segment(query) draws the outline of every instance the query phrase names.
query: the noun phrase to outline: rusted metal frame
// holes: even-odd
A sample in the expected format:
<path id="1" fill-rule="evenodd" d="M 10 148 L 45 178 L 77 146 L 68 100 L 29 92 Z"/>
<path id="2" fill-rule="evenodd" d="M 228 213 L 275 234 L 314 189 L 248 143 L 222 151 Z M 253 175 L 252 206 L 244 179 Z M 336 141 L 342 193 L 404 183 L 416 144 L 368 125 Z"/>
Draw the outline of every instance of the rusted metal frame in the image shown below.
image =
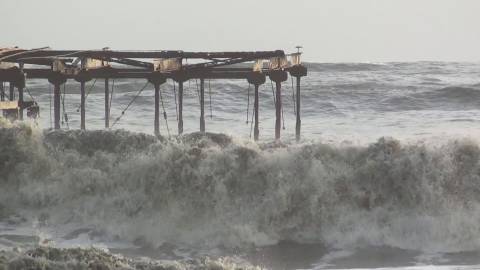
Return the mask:
<path id="1" fill-rule="evenodd" d="M 133 66 L 143 68 L 145 68 L 149 70 L 153 70 L 154 66 L 152 63 L 136 60 L 125 58 L 110 58 L 104 57 L 106 58 L 97 58 L 97 59 L 105 61 L 117 63 L 125 65 Z"/>
<path id="2" fill-rule="evenodd" d="M 0 61 L 18 62 L 16 61 L 21 58 L 44 57 L 79 57 L 102 58 L 106 57 L 111 58 L 178 58 L 201 59 L 224 58 L 258 58 L 256 59 L 285 56 L 284 52 L 280 50 L 274 51 L 240 52 L 194 52 L 172 51 L 121 51 L 99 50 L 89 50 L 85 51 L 71 50 L 44 50 L 30 51 L 24 50 L 26 51 L 21 51 L 14 54 L 0 54 Z"/>
<path id="3" fill-rule="evenodd" d="M 151 71 L 147 71 L 138 69 L 120 69 L 113 68 L 106 70 L 89 70 L 88 72 L 90 77 L 99 79 L 112 78 L 146 78 L 150 75 Z M 188 77 L 192 79 L 198 78 L 211 79 L 246 79 L 248 75 L 252 71 L 247 71 L 243 70 L 237 71 L 232 70 L 228 71 L 204 70 L 206 71 L 188 71 Z M 24 69 L 27 78 L 46 79 L 51 75 L 52 71 L 51 69 Z M 174 77 L 172 73 L 162 73 L 168 78 L 172 78 Z M 63 75 L 69 79 L 74 79 L 76 75 Z M 4 78 L 9 76 L 2 76 L 2 71 L 0 71 L 0 77 Z M 5 78 L 4 81 L 10 81 Z"/>

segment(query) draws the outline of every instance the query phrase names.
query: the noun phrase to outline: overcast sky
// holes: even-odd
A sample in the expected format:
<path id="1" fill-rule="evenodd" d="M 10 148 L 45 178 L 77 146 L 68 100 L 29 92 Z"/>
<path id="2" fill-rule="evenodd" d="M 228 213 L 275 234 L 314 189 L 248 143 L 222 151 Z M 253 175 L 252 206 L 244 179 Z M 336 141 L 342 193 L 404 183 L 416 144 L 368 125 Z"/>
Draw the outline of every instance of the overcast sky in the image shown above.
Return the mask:
<path id="1" fill-rule="evenodd" d="M 281 49 L 292 51 L 297 44 L 304 46 L 304 60 L 320 62 L 366 62 L 435 60 L 458 61 L 480 61 L 480 0 L 282 0 L 191 0 L 185 1 L 135 0 L 0 0 L 1 19 L 0 46 L 18 46 L 28 48 L 48 46 L 57 49 L 94 49 L 108 46 L 114 49 L 175 49 L 201 51 L 214 50 L 268 50 Z"/>

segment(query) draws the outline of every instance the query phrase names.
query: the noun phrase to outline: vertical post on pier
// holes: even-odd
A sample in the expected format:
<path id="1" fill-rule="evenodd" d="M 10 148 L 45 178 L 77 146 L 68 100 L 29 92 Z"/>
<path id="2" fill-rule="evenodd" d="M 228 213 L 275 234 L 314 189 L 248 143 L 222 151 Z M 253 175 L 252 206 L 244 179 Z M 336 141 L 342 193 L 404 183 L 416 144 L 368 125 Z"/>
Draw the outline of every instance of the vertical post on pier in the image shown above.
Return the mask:
<path id="1" fill-rule="evenodd" d="M 298 141 L 300 140 L 301 124 L 301 118 L 300 114 L 301 106 L 300 84 L 301 77 L 299 76 L 298 76 L 296 78 L 296 140 Z"/>
<path id="2" fill-rule="evenodd" d="M 19 97 L 18 101 L 19 107 L 19 120 L 23 120 L 24 103 L 24 96 L 23 87 L 18 86 Z"/>
<path id="3" fill-rule="evenodd" d="M 80 83 L 81 101 L 80 108 L 81 112 L 80 115 L 81 121 L 80 126 L 81 130 L 85 130 L 85 103 L 86 99 L 85 94 L 85 81 L 81 81 Z"/>
<path id="4" fill-rule="evenodd" d="M 60 83 L 58 82 L 57 81 L 54 85 L 54 128 L 56 129 L 60 129 Z"/>
<path id="5" fill-rule="evenodd" d="M 3 101 L 5 100 L 5 96 L 4 83 L 3 81 L 0 81 L 0 100 Z"/>
<path id="6" fill-rule="evenodd" d="M 287 80 L 288 76 L 288 74 L 284 71 L 280 69 L 278 70 L 272 70 L 269 75 L 271 80 L 275 82 L 276 84 L 275 99 L 276 103 L 275 105 L 276 111 L 275 132 L 275 138 L 276 140 L 280 139 L 280 133 L 282 122 L 282 110 L 281 89 L 281 83 Z"/>
<path id="7" fill-rule="evenodd" d="M 258 141 L 259 137 L 259 84 L 255 84 L 254 87 L 255 87 L 254 102 L 254 140 L 257 141 Z"/>
<path id="8" fill-rule="evenodd" d="M 109 111 L 110 113 L 109 106 L 109 91 L 110 93 L 109 86 L 109 80 L 107 77 L 105 80 L 105 128 L 109 129 L 109 117 L 110 119 Z"/>
<path id="9" fill-rule="evenodd" d="M 92 79 L 87 69 L 87 59 L 83 58 L 81 61 L 81 68 L 80 72 L 73 78 L 78 82 L 80 82 L 80 127 L 81 131 L 86 129 L 85 125 L 86 121 L 85 117 L 86 111 L 85 106 L 86 108 L 86 99 L 85 90 L 86 82 Z"/>
<path id="10" fill-rule="evenodd" d="M 154 130 L 154 134 L 157 136 L 161 135 L 160 134 L 160 108 L 159 110 L 160 100 L 159 96 L 160 88 L 160 84 L 158 83 L 154 83 L 155 93 L 155 111 Z"/>
<path id="11" fill-rule="evenodd" d="M 178 124 L 178 133 L 179 135 L 183 134 L 183 80 L 180 80 L 178 83 Z"/>
<path id="12" fill-rule="evenodd" d="M 48 82 L 54 85 L 53 101 L 54 105 L 54 129 L 60 129 L 60 122 L 61 118 L 60 113 L 60 103 L 61 93 L 60 86 L 66 82 L 66 78 L 59 72 L 53 70 L 49 77 Z"/>
<path id="13" fill-rule="evenodd" d="M 12 101 L 15 99 L 14 90 L 14 86 L 13 82 L 10 81 L 9 84 L 9 100 Z"/>
<path id="14" fill-rule="evenodd" d="M 19 66 L 20 70 L 20 74 L 21 74 L 23 78 L 21 78 L 17 85 L 18 90 L 19 94 L 18 98 L 19 108 L 19 120 L 23 120 L 24 104 L 24 89 L 25 79 L 23 71 L 23 67 L 24 67 L 23 63 L 20 63 Z"/>
<path id="15" fill-rule="evenodd" d="M 301 77 L 306 76 L 307 74 L 307 68 L 300 64 L 290 67 L 289 71 L 291 76 L 296 77 L 296 140 L 298 141 L 300 140 L 301 128 L 301 100 L 300 89 Z"/>
<path id="16" fill-rule="evenodd" d="M 276 102 L 275 106 L 276 110 L 275 132 L 275 138 L 276 140 L 280 139 L 281 121 L 282 116 L 281 113 L 282 108 L 281 91 L 281 83 L 280 81 L 276 81 L 276 89 L 275 94 L 276 98 Z"/>
<path id="17" fill-rule="evenodd" d="M 204 103 L 204 78 L 201 78 L 200 81 L 200 120 L 200 132 L 205 133 L 205 122 Z"/>
<path id="18" fill-rule="evenodd" d="M 256 142 L 259 138 L 259 86 L 264 83 L 265 83 L 266 79 L 266 77 L 263 73 L 258 71 L 254 71 L 247 75 L 247 80 L 249 84 L 253 84 L 255 88 L 254 101 L 254 139 Z"/>
<path id="19" fill-rule="evenodd" d="M 160 85 L 166 82 L 166 78 L 162 73 L 153 71 L 147 78 L 150 83 L 154 85 L 155 105 L 154 126 L 154 134 L 157 136 L 161 135 L 160 134 L 160 94 L 161 96 L 160 89 Z M 165 117 L 166 119 L 166 114 Z"/>

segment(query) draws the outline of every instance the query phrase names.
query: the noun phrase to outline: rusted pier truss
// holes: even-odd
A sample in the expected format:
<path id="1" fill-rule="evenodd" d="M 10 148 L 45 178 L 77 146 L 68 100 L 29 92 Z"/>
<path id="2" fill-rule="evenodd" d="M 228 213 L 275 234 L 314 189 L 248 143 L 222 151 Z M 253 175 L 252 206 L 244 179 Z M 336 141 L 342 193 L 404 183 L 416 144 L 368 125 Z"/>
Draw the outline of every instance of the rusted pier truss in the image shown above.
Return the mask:
<path id="1" fill-rule="evenodd" d="M 171 79 L 178 83 L 178 133 L 183 134 L 183 83 L 191 79 L 200 79 L 200 131 L 205 133 L 204 102 L 204 85 L 205 79 L 243 79 L 254 85 L 254 139 L 259 140 L 259 86 L 265 83 L 267 76 L 275 83 L 275 106 L 276 110 L 275 125 L 275 138 L 280 139 L 282 111 L 281 90 L 282 83 L 288 79 L 288 74 L 296 79 L 296 139 L 300 138 L 301 123 L 300 112 L 301 105 L 300 92 L 300 81 L 302 77 L 307 75 L 307 70 L 300 62 L 301 52 L 286 55 L 283 50 L 248 52 L 195 52 L 173 51 L 114 51 L 109 49 L 76 51 L 72 50 L 53 50 L 46 48 L 27 50 L 15 48 L 0 49 L 0 109 L 7 111 L 15 111 L 18 118 L 23 120 L 23 111 L 33 103 L 24 101 L 23 94 L 26 79 L 47 79 L 54 87 L 53 93 L 54 105 L 54 129 L 60 129 L 60 88 L 67 80 L 72 79 L 80 83 L 80 89 L 81 103 L 80 107 L 81 129 L 85 129 L 85 83 L 93 79 L 105 79 L 105 127 L 110 128 L 109 79 L 126 78 L 147 79 L 155 88 L 155 108 L 154 131 L 156 135 L 160 135 L 160 85 Z M 3 81 L 9 83 L 9 92 L 7 96 Z M 15 100 L 15 87 L 18 92 L 18 100 Z M 245 63 L 252 63 L 252 67 L 247 68 Z"/>

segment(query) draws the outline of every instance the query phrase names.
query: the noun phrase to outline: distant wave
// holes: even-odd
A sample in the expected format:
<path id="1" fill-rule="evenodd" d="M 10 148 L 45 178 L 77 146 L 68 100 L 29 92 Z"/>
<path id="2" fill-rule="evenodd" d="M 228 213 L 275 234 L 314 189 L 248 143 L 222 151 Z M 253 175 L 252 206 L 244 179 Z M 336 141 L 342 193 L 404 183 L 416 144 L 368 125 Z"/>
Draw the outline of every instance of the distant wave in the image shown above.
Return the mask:
<path id="1" fill-rule="evenodd" d="M 306 65 L 309 71 L 317 72 L 330 71 L 342 72 L 361 71 L 372 71 L 376 70 L 385 69 L 389 64 L 373 63 L 307 63 Z"/>
<path id="2" fill-rule="evenodd" d="M 19 215 L 28 220 L 38 220 L 46 224 L 74 224 L 95 229 L 97 235 L 104 235 L 147 245 L 158 246 L 165 242 L 194 246 L 229 247 L 262 246 L 285 240 L 301 242 L 316 242 L 335 247 L 353 247 L 367 245 L 389 246 L 407 249 L 443 251 L 473 250 L 480 248 L 480 145 L 467 140 L 460 140 L 434 147 L 426 144 L 404 145 L 393 139 L 381 139 L 367 147 L 337 146 L 318 143 L 299 145 L 256 144 L 237 140 L 221 134 L 200 135 L 192 134 L 174 140 L 163 141 L 151 136 L 123 131 L 50 131 L 45 133 L 27 126 L 2 123 L 0 130 L 0 186 L 0 219 L 7 219 L 13 215 Z"/>
<path id="3" fill-rule="evenodd" d="M 459 106 L 463 109 L 478 109 L 478 106 L 480 106 L 480 89 L 478 88 L 463 86 L 454 86 L 448 87 L 413 94 L 412 96 L 418 99 L 423 100 L 431 105 L 438 103 L 443 107 L 440 108 L 447 110 L 450 108 L 445 106 L 445 104 L 451 104 Z"/>
<path id="4" fill-rule="evenodd" d="M 446 87 L 436 91 L 433 93 L 438 97 L 439 97 L 450 99 L 469 99 L 473 98 L 480 97 L 480 89 L 476 88 L 465 87 L 457 86 L 454 86 L 450 87 Z"/>

